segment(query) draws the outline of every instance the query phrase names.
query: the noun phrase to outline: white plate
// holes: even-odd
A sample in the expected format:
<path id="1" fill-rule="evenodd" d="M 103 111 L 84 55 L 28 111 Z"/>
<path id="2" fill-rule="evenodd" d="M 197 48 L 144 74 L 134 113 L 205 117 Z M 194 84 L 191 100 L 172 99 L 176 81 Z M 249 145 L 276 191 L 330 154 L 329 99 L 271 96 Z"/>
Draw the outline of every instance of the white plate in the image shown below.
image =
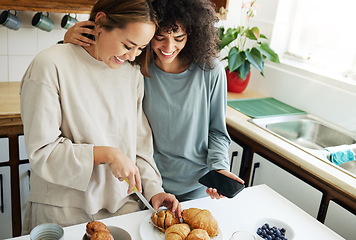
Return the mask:
<path id="1" fill-rule="evenodd" d="M 125 230 L 119 227 L 113 226 L 107 226 L 109 229 L 114 239 L 115 240 L 132 240 L 132 239 L 129 233 Z M 86 240 L 88 239 L 86 235 L 85 233 L 82 240 Z"/>
<path id="2" fill-rule="evenodd" d="M 151 214 L 150 214 L 144 218 L 140 225 L 140 235 L 142 239 L 143 240 L 153 240 L 151 239 L 158 240 L 164 240 L 165 238 L 165 234 L 157 229 L 153 224 L 151 221 Z M 217 236 L 211 239 L 215 240 L 223 240 L 223 237 L 221 231 L 220 231 L 218 236 Z"/>
<path id="3" fill-rule="evenodd" d="M 285 235 L 285 237 L 289 240 L 293 240 L 295 234 L 293 228 L 288 224 L 280 220 L 272 218 L 264 218 L 259 220 L 258 220 L 255 227 L 255 232 L 256 232 L 258 228 L 263 226 L 266 223 L 268 223 L 270 227 L 272 227 L 274 226 L 280 229 L 280 228 L 284 228 L 286 230 Z"/>

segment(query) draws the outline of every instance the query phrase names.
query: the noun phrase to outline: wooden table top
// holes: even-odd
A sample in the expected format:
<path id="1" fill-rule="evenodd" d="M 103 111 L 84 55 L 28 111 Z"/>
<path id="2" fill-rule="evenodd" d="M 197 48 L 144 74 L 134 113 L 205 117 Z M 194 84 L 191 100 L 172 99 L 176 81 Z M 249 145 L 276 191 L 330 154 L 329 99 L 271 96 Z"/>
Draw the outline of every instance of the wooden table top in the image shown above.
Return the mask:
<path id="1" fill-rule="evenodd" d="M 20 89 L 20 82 L 0 82 L 0 117 L 9 116 L 15 116 L 20 115 L 20 97 L 19 93 Z"/>
<path id="2" fill-rule="evenodd" d="M 19 94 L 21 82 L 0 82 L 0 126 L 22 125 L 21 117 L 20 112 L 20 96 Z"/>

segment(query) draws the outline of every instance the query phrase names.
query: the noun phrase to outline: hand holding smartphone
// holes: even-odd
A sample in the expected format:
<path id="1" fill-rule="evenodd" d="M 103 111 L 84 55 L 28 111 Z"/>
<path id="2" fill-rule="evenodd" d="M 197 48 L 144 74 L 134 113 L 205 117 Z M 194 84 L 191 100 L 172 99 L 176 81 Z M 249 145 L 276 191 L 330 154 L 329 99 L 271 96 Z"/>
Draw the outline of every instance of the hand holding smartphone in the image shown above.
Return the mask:
<path id="1" fill-rule="evenodd" d="M 212 170 L 205 175 L 199 179 L 199 182 L 207 187 L 217 189 L 218 193 L 229 198 L 232 198 L 243 189 L 244 189 L 245 185 L 220 173 L 215 170 Z"/>

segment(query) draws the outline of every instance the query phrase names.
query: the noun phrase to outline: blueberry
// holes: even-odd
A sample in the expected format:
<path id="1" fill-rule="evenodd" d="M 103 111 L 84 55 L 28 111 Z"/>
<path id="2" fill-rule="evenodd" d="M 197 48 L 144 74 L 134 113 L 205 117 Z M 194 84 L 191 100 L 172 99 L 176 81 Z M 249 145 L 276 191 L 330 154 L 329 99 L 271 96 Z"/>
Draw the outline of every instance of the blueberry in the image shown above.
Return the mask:
<path id="1" fill-rule="evenodd" d="M 279 228 L 275 226 L 270 226 L 267 222 L 260 227 L 258 228 L 256 232 L 262 239 L 269 240 L 287 240 L 287 238 L 285 238 L 285 234 L 286 230 L 283 228 Z"/>

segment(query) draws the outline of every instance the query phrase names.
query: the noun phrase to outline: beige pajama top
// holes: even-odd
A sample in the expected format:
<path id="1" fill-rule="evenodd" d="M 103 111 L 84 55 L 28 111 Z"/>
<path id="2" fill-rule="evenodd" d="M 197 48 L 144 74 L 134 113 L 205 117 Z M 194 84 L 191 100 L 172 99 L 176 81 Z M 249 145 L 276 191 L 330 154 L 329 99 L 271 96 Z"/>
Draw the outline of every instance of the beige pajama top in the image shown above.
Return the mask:
<path id="1" fill-rule="evenodd" d="M 114 177 L 108 165 L 93 166 L 93 146 L 109 146 L 118 148 L 128 156 L 139 167 L 145 196 L 148 200 L 154 195 L 163 191 L 161 178 L 153 159 L 152 135 L 146 118 L 142 110 L 142 101 L 144 93 L 143 77 L 137 67 L 125 62 L 119 69 L 111 69 L 104 63 L 93 58 L 82 47 L 70 44 L 61 44 L 52 47 L 38 54 L 28 68 L 22 80 L 21 91 L 21 114 L 24 127 L 24 132 L 26 147 L 31 167 L 30 190 L 29 201 L 63 207 L 75 207 L 83 209 L 89 214 L 95 214 L 101 209 L 106 209 L 110 212 L 116 212 L 127 200 L 128 185 L 125 181 L 121 182 Z"/>

